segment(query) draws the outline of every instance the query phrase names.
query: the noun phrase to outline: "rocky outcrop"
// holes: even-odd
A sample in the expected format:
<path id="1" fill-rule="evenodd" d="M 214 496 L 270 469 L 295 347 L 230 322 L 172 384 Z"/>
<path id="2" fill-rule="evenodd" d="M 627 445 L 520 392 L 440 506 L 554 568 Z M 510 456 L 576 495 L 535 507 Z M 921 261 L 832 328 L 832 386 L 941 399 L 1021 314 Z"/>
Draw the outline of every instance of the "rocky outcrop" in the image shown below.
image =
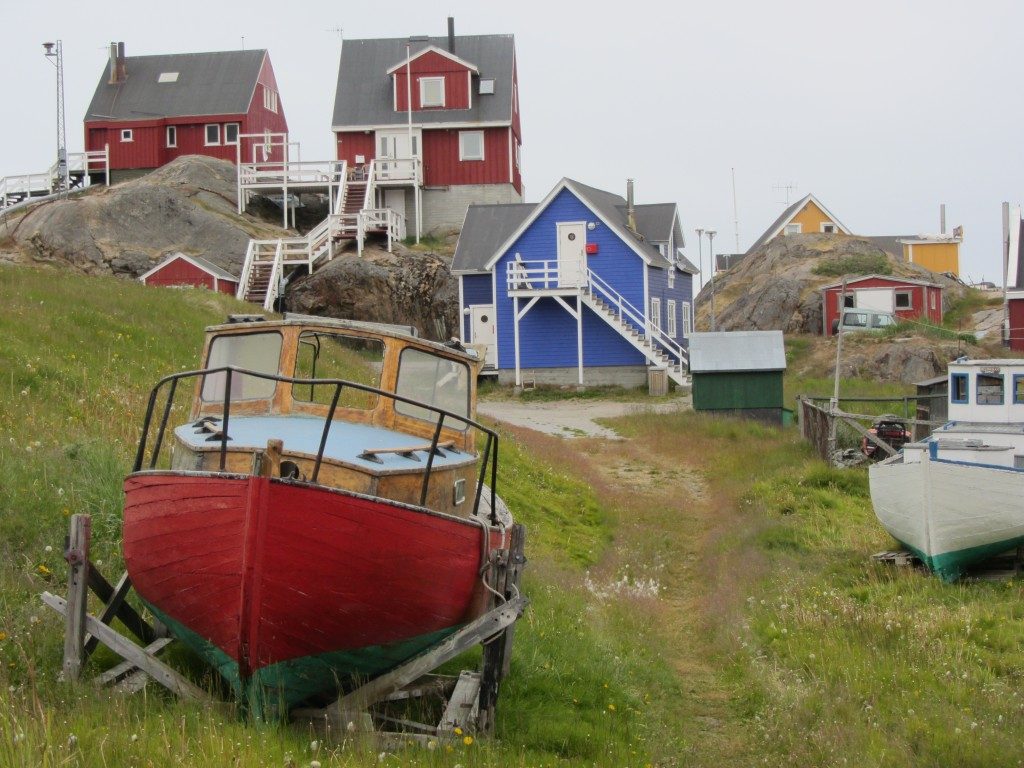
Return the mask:
<path id="1" fill-rule="evenodd" d="M 250 237 L 280 237 L 283 231 L 254 218 L 237 214 L 234 164 L 202 156 L 185 156 L 141 178 L 111 187 L 95 187 L 83 194 L 34 205 L 10 224 L 9 236 L 18 260 L 66 266 L 87 273 L 137 277 L 162 260 L 166 255 L 179 251 L 206 259 L 235 274 L 239 274 Z"/>
<path id="2" fill-rule="evenodd" d="M 311 275 L 292 282 L 286 293 L 286 307 L 290 311 L 317 315 L 416 326 L 424 337 L 439 340 L 445 340 L 458 334 L 458 288 L 456 279 L 450 274 L 448 261 L 436 254 L 418 252 L 396 246 L 395 254 L 369 247 L 360 258 L 354 253 L 344 253 Z"/>

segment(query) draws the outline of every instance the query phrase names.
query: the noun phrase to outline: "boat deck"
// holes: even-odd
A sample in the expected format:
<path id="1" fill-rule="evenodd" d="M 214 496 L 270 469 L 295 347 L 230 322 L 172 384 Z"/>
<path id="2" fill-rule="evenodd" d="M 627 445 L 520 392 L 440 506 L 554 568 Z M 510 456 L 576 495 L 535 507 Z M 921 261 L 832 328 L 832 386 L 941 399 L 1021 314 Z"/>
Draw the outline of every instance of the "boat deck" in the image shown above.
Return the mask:
<path id="1" fill-rule="evenodd" d="M 324 450 L 324 460 L 342 462 L 375 473 L 410 470 L 424 467 L 429 455 L 428 447 L 430 441 L 400 432 L 371 425 L 337 421 L 332 425 Z M 288 416 L 232 416 L 229 420 L 227 450 L 263 450 L 270 439 L 282 439 L 284 453 L 316 457 L 325 423 L 322 418 L 292 415 Z M 207 428 L 190 423 L 175 428 L 175 435 L 187 448 L 196 451 L 221 449 L 220 421 L 216 420 Z M 443 446 L 434 457 L 433 466 L 437 469 L 456 466 L 476 458 L 469 453 Z"/>

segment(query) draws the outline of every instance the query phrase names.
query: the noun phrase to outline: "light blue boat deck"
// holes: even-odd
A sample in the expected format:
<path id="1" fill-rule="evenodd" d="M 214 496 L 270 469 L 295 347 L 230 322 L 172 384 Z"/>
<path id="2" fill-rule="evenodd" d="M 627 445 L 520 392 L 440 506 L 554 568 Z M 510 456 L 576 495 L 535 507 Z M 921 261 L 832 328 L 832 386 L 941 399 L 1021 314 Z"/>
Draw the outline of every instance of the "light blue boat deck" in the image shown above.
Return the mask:
<path id="1" fill-rule="evenodd" d="M 377 473 L 424 468 L 430 455 L 428 450 L 417 450 L 406 455 L 395 453 L 380 453 L 375 456 L 376 460 L 362 456 L 365 451 L 429 446 L 431 440 L 367 424 L 336 421 L 332 424 L 324 451 L 324 460 L 342 462 Z M 231 416 L 229 420 L 227 450 L 264 450 L 269 439 L 282 439 L 284 453 L 298 453 L 316 457 L 324 426 L 324 418 L 299 415 L 284 416 Z M 212 432 L 190 423 L 175 428 L 175 436 L 191 450 L 220 450 L 221 442 L 219 435 L 211 440 Z M 434 457 L 433 465 L 436 469 L 462 464 L 473 457 L 469 453 L 442 447 Z M 221 422 L 217 419 L 208 427 L 215 432 L 219 431 Z"/>

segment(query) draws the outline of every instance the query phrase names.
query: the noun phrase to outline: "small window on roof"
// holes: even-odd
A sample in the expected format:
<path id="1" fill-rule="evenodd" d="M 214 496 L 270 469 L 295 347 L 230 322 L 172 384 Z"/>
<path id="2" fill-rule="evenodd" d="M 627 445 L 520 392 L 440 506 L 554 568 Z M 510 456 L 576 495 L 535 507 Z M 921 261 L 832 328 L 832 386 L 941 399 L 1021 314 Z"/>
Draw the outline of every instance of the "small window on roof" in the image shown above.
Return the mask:
<path id="1" fill-rule="evenodd" d="M 481 78 L 479 85 L 479 93 L 483 95 L 494 94 L 495 82 L 493 78 Z"/>
<path id="2" fill-rule="evenodd" d="M 177 82 L 179 76 L 179 72 L 162 72 L 158 77 L 158 83 L 172 83 Z"/>

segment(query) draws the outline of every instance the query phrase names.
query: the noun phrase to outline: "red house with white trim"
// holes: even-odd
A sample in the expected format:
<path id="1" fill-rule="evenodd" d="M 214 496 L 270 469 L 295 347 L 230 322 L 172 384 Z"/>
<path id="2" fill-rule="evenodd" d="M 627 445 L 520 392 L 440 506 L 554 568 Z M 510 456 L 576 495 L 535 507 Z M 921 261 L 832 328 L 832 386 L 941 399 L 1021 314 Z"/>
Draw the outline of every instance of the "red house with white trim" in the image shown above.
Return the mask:
<path id="1" fill-rule="evenodd" d="M 336 139 L 336 159 L 347 161 L 349 169 L 372 169 L 376 206 L 391 208 L 406 217 L 408 231 L 414 231 L 416 211 L 421 211 L 420 230 L 426 232 L 460 229 L 469 204 L 522 203 L 521 145 L 522 141 L 514 40 L 511 35 L 455 36 L 453 19 L 449 19 L 448 37 L 344 40 L 342 48 L 332 126 Z"/>
<path id="2" fill-rule="evenodd" d="M 243 159 L 281 159 L 265 152 L 269 139 L 239 139 L 246 134 L 287 133 L 287 125 L 268 51 L 261 49 L 252 50 L 125 57 L 124 43 L 111 44 L 109 67 L 105 67 L 84 120 L 86 150 L 100 150 L 109 145 L 112 182 L 140 176 L 183 155 L 198 154 L 236 162 L 239 140 Z"/>
<path id="3" fill-rule="evenodd" d="M 139 281 L 149 286 L 178 287 L 200 287 L 233 296 L 237 290 L 239 278 L 205 259 L 179 252 L 168 255 L 162 262 L 138 277 Z"/>
<path id="4" fill-rule="evenodd" d="M 879 310 L 892 313 L 900 320 L 923 318 L 934 324 L 942 324 L 942 286 L 927 281 L 888 275 L 874 274 L 847 280 L 844 307 Z M 832 335 L 833 322 L 838 320 L 842 282 L 823 287 L 823 335 Z"/>

